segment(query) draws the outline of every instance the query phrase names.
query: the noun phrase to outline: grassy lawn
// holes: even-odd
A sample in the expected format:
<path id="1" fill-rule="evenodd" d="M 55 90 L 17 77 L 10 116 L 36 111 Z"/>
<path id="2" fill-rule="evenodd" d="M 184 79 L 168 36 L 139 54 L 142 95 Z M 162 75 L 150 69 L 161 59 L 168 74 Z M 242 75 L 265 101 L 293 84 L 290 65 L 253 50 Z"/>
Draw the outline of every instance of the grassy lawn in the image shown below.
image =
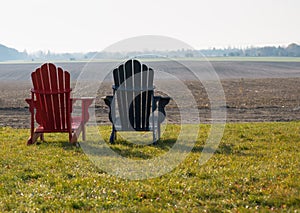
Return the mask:
<path id="1" fill-rule="evenodd" d="M 210 212 L 227 211 L 281 211 L 300 212 L 300 122 L 288 122 L 286 123 L 261 123 L 227 124 L 225 130 L 224 136 L 214 156 L 205 164 L 200 167 L 198 160 L 209 129 L 208 125 L 201 125 L 201 132 L 196 145 L 184 162 L 171 172 L 159 178 L 137 181 L 125 180 L 109 175 L 92 164 L 82 150 L 68 144 L 67 134 L 46 134 L 45 138 L 48 142 L 30 146 L 25 145 L 30 130 L 6 128 L 0 128 L 0 211 L 65 211 L 70 212 L 78 210 L 87 211 L 104 211 L 155 212 L 159 211 L 170 212 L 174 211 L 195 212 L 206 210 Z M 144 146 L 132 145 L 118 141 L 112 148 L 125 156 L 130 156 L 131 149 L 138 149 L 140 153 L 150 153 L 154 156 L 163 154 L 172 144 L 172 136 L 177 134 L 179 130 L 178 126 L 171 126 L 157 146 Z M 110 128 L 106 127 L 102 130 L 108 137 Z M 138 158 L 145 156 L 140 154 Z"/>

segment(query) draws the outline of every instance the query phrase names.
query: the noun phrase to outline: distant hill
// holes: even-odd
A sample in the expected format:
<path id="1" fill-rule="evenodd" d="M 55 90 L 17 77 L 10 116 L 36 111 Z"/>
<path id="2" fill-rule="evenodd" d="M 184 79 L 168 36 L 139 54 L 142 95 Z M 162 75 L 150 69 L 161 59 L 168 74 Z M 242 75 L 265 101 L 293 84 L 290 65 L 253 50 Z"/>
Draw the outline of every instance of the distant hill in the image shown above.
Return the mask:
<path id="1" fill-rule="evenodd" d="M 20 52 L 17 50 L 16 49 L 7 47 L 1 44 L 0 45 L 0 61 L 15 60 L 19 60 L 26 59 L 27 57 L 27 53 L 23 52 Z"/>

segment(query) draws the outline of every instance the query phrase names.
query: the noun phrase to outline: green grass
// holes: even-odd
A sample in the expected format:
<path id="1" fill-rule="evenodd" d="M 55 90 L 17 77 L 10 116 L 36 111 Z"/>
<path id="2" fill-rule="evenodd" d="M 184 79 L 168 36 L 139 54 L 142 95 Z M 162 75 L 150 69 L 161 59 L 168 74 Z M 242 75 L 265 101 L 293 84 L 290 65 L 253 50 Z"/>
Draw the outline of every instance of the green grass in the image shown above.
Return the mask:
<path id="1" fill-rule="evenodd" d="M 159 178 L 137 181 L 124 180 L 110 175 L 93 165 L 81 149 L 68 144 L 66 134 L 46 134 L 45 138 L 48 142 L 30 146 L 25 145 L 30 130 L 6 128 L 0 128 L 0 211 L 32 212 L 37 211 L 98 211 L 155 212 L 159 211 L 170 212 L 197 212 L 206 210 L 210 212 L 232 211 L 236 212 L 276 211 L 299 212 L 300 208 L 300 122 L 288 122 L 286 123 L 261 123 L 227 124 L 225 130 L 224 136 L 214 156 L 205 164 L 200 166 L 198 162 L 209 129 L 208 125 L 201 125 L 201 132 L 196 145 L 184 162 L 171 172 Z M 166 133 L 157 146 L 144 146 L 132 145 L 120 140 L 111 147 L 122 155 L 142 159 L 150 155 L 154 156 L 163 154 L 171 147 L 179 130 L 178 126 L 168 126 Z M 109 133 L 109 128 L 105 127 L 101 129 L 107 139 Z"/>

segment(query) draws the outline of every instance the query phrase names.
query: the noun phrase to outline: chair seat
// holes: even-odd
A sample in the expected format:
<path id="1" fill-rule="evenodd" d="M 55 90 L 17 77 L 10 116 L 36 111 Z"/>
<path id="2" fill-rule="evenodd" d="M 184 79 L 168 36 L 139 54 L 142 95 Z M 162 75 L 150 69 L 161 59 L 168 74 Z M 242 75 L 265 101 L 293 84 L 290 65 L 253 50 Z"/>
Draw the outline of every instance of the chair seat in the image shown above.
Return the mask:
<path id="1" fill-rule="evenodd" d="M 66 128 L 67 129 L 58 129 L 56 130 L 52 128 L 48 130 L 46 129 L 41 125 L 39 125 L 35 130 L 35 132 L 39 133 L 50 132 L 67 132 L 70 131 Z M 75 116 L 77 117 L 72 117 L 72 131 L 73 131 L 79 128 L 82 123 L 82 119 L 81 116 Z"/>
<path id="2" fill-rule="evenodd" d="M 154 119 L 154 129 L 153 128 L 152 119 L 149 119 L 152 121 L 149 121 L 149 127 L 147 128 L 131 128 L 127 129 L 121 125 L 121 121 L 120 117 L 116 117 L 115 120 L 114 124 L 113 122 L 116 131 L 152 131 L 157 128 L 158 127 L 157 116 L 155 116 Z"/>

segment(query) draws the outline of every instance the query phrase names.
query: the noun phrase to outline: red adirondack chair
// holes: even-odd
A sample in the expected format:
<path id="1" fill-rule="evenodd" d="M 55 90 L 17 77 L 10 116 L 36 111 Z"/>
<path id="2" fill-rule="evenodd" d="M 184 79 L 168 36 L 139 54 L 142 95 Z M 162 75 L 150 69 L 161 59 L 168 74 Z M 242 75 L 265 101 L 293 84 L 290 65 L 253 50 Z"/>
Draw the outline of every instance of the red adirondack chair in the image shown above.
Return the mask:
<path id="1" fill-rule="evenodd" d="M 31 135 L 26 145 L 34 144 L 39 137 L 42 141 L 44 138 L 43 133 L 58 132 L 62 132 L 69 133 L 69 141 L 73 143 L 77 143 L 77 139 L 81 132 L 83 140 L 85 140 L 85 125 L 89 118 L 88 108 L 93 102 L 94 98 L 71 98 L 70 76 L 69 72 L 63 70 L 59 67 L 57 68 L 54 64 L 46 63 L 31 74 L 33 86 L 31 90 L 31 99 L 25 99 L 29 106 L 29 110 L 31 114 Z M 72 110 L 72 105 L 78 100 L 82 100 L 82 111 L 81 116 L 73 117 L 71 116 Z M 35 120 L 38 125 L 35 129 Z"/>

